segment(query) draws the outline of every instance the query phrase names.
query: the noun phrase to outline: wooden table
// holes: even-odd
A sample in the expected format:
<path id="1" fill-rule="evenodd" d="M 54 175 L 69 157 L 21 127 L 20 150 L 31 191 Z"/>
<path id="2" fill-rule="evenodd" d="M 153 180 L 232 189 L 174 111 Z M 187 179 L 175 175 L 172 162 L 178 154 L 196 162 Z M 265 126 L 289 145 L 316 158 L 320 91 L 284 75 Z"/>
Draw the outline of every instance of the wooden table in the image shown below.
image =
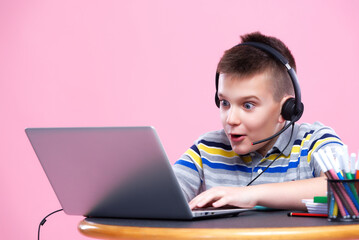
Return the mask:
<path id="1" fill-rule="evenodd" d="M 87 218 L 80 222 L 78 227 L 80 232 L 86 236 L 99 239 L 197 239 L 282 239 L 359 239 L 359 222 L 329 222 L 326 218 L 292 217 L 287 216 L 287 211 L 266 211 L 264 212 L 252 211 L 242 213 L 236 217 L 232 217 L 191 221 L 153 220 L 119 219 L 91 218 Z"/>

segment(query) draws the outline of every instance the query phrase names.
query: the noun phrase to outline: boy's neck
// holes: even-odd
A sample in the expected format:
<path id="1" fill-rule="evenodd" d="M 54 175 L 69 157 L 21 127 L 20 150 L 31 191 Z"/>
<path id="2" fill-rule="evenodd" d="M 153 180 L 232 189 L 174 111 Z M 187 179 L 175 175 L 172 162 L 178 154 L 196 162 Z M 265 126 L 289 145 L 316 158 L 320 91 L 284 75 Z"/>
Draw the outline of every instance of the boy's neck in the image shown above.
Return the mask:
<path id="1" fill-rule="evenodd" d="M 263 146 L 259 149 L 256 151 L 264 157 L 272 148 L 279 137 L 279 136 L 276 137 L 270 140 Z"/>

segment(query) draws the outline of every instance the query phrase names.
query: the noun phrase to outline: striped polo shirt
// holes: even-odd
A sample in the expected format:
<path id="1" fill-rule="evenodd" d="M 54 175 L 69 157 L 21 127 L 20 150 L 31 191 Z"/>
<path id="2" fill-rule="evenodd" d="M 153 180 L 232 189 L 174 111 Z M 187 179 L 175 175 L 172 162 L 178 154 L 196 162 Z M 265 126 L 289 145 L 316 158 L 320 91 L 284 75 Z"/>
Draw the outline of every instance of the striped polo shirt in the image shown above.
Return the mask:
<path id="1" fill-rule="evenodd" d="M 284 150 L 289 141 L 292 129 L 290 127 L 280 135 L 271 150 L 264 156 L 256 152 L 252 152 L 246 155 L 239 155 L 234 152 L 226 135 L 224 130 L 210 132 L 203 135 L 189 148 L 173 166 L 175 174 L 188 201 L 200 193 L 213 187 L 220 186 L 245 186 L 254 178 L 259 174 L 283 151 L 282 155 L 251 185 L 281 182 L 312 178 L 320 175 L 321 171 L 319 166 L 312 156 L 314 152 L 324 146 L 331 147 L 336 147 L 343 144 L 340 139 L 332 129 L 316 121 L 314 124 L 294 124 L 293 135 L 288 147 Z"/>

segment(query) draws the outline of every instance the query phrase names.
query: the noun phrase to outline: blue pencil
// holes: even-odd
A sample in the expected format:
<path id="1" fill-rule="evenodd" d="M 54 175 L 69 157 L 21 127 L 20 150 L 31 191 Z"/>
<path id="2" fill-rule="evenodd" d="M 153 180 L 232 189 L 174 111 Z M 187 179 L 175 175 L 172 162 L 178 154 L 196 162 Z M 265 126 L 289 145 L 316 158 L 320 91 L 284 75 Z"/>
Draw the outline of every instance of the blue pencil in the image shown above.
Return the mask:
<path id="1" fill-rule="evenodd" d="M 330 202 L 329 215 L 331 218 L 335 218 L 334 215 L 334 208 L 335 202 L 334 195 L 335 194 L 331 195 Z"/>

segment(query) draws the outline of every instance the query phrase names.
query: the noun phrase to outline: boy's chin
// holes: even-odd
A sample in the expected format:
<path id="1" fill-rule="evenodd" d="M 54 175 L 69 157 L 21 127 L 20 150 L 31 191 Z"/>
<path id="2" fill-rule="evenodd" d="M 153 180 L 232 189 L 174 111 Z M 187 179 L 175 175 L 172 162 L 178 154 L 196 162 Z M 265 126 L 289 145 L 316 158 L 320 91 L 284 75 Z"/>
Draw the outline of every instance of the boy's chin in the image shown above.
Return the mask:
<path id="1" fill-rule="evenodd" d="M 253 151 L 255 151 L 250 148 L 251 147 L 246 147 L 240 146 L 242 147 L 237 146 L 233 146 L 232 144 L 232 149 L 236 154 L 241 155 L 246 155 Z"/>

